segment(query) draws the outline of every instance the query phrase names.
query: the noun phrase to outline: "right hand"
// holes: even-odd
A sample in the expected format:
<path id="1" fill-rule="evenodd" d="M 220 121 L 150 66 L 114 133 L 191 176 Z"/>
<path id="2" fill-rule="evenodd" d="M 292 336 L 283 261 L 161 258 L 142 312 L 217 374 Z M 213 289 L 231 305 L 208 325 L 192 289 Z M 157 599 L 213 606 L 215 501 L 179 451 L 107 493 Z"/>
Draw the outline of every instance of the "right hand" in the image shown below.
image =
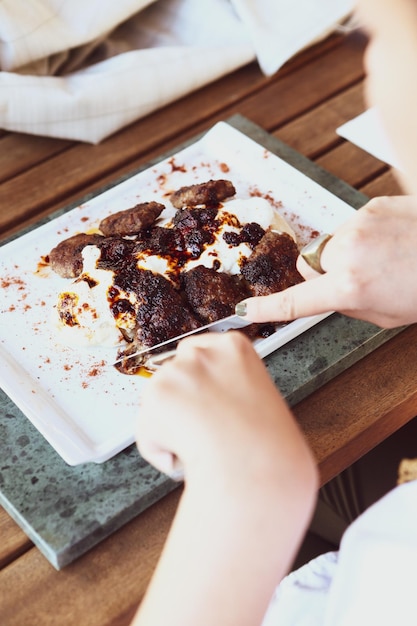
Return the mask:
<path id="1" fill-rule="evenodd" d="M 296 476 L 298 468 L 306 464 L 313 479 L 315 475 L 315 464 L 302 434 L 288 407 L 249 340 L 241 332 L 231 331 L 225 333 L 207 333 L 193 336 L 180 342 L 173 360 L 164 364 L 152 377 L 144 390 L 137 427 L 137 439 L 139 451 L 152 465 L 169 474 L 173 468 L 172 461 L 176 460 L 182 465 L 187 483 L 198 481 L 210 490 L 212 485 L 234 484 L 233 490 L 242 485 L 246 491 L 250 482 L 259 480 L 259 472 L 273 473 L 278 482 L 289 484 L 289 476 Z"/>

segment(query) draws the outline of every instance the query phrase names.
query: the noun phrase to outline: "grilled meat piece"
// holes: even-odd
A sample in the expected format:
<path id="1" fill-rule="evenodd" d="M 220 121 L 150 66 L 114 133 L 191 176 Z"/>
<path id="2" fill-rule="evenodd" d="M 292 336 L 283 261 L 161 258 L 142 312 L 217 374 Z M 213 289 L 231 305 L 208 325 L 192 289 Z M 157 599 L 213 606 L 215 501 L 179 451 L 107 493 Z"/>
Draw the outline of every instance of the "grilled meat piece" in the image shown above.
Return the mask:
<path id="1" fill-rule="evenodd" d="M 136 340 L 139 346 L 151 346 L 170 339 L 176 336 L 199 327 L 201 323 L 187 305 L 183 298 L 168 279 L 161 275 L 148 270 L 138 269 L 133 262 L 130 266 L 116 273 L 114 280 L 114 285 L 126 291 L 131 292 L 137 295 L 136 318 L 137 322 L 136 333 Z"/>
<path id="2" fill-rule="evenodd" d="M 132 375 L 136 374 L 144 367 L 148 369 L 147 364 L 147 359 L 145 355 L 134 356 L 128 359 L 129 355 L 134 354 L 141 348 L 136 343 L 132 343 L 128 348 L 119 352 L 118 355 L 118 359 L 124 359 L 119 362 L 115 363 L 114 367 L 121 373 L 127 375 Z"/>
<path id="3" fill-rule="evenodd" d="M 233 246 L 238 246 L 243 243 L 247 243 L 253 250 L 265 234 L 265 230 L 258 224 L 254 222 L 249 222 L 251 223 L 244 224 L 240 233 L 230 231 L 223 233 L 223 238 L 228 245 Z"/>
<path id="4" fill-rule="evenodd" d="M 89 245 L 98 245 L 104 240 L 103 236 L 96 234 L 91 234 L 79 233 L 59 243 L 49 254 L 50 267 L 63 278 L 76 278 L 81 274 L 83 266 L 82 252 L 85 247 Z"/>
<path id="5" fill-rule="evenodd" d="M 125 264 L 130 262 L 135 250 L 135 241 L 129 239 L 125 239 L 121 237 L 103 237 L 101 242 L 99 243 L 100 255 L 96 266 L 100 269 L 115 271 L 122 268 Z"/>
<path id="6" fill-rule="evenodd" d="M 217 208 L 196 208 L 178 210 L 172 221 L 171 227 L 154 226 L 140 233 L 135 245 L 135 250 L 139 253 L 144 251 L 148 253 L 162 256 L 170 259 L 171 265 L 171 279 L 174 279 L 173 273 L 180 271 L 186 262 L 199 257 L 207 244 L 214 243 L 214 234 L 221 224 L 216 220 Z"/>
<path id="7" fill-rule="evenodd" d="M 135 249 L 137 252 L 146 251 L 152 254 L 164 256 L 175 256 L 183 250 L 183 239 L 180 232 L 179 232 L 174 228 L 169 228 L 158 226 L 154 226 L 146 231 L 142 231 L 135 243 Z"/>
<path id="8" fill-rule="evenodd" d="M 114 213 L 103 219 L 100 223 L 99 228 L 105 236 L 116 235 L 123 236 L 134 235 L 145 229 L 150 227 L 156 220 L 165 208 L 162 204 L 153 201 L 138 204 L 132 208 Z"/>
<path id="9" fill-rule="evenodd" d="M 177 211 L 172 221 L 173 225 L 184 234 L 185 234 L 196 229 L 207 228 L 213 228 L 213 224 L 219 226 L 219 222 L 215 222 L 218 211 L 218 207 L 201 207 L 197 208 L 182 208 Z"/>
<path id="10" fill-rule="evenodd" d="M 204 323 L 209 323 L 230 315 L 234 312 L 235 305 L 249 295 L 246 285 L 240 278 L 200 265 L 181 275 L 181 280 L 183 289 L 187 299 L 192 309 Z"/>
<path id="11" fill-rule="evenodd" d="M 222 201 L 229 197 L 234 196 L 236 192 L 234 185 L 228 180 L 218 179 L 220 180 L 210 180 L 206 182 L 189 186 L 182 187 L 174 192 L 170 197 L 170 201 L 175 208 L 191 207 L 199 205 L 216 206 Z"/>
<path id="12" fill-rule="evenodd" d="M 251 295 L 258 296 L 268 295 L 285 289 L 304 280 L 296 268 L 296 261 L 299 253 L 296 243 L 287 233 L 278 233 L 268 230 L 251 255 L 242 265 L 241 273 L 249 285 Z"/>
<path id="13" fill-rule="evenodd" d="M 215 234 L 220 226 L 220 222 L 215 219 L 218 211 L 217 207 L 204 208 L 187 208 L 178 210 L 173 220 L 174 229 L 179 233 L 183 241 L 182 247 L 184 251 L 187 251 L 188 257 L 194 259 L 199 258 L 203 251 L 205 246 L 214 242 Z"/>

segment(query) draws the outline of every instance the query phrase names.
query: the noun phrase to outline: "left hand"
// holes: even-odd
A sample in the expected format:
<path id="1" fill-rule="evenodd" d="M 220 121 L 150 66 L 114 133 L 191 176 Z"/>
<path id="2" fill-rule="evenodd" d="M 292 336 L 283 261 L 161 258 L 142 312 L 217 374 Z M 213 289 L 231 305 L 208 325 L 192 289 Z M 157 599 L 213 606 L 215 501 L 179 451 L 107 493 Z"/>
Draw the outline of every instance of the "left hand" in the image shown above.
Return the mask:
<path id="1" fill-rule="evenodd" d="M 319 274 L 312 270 L 302 258 L 298 257 L 297 266 L 306 281 L 269 296 L 246 299 L 247 310 L 246 317 L 255 322 L 291 320 L 306 316 L 335 311 L 388 328 L 417 322 L 417 292 L 414 287 L 417 270 L 416 242 L 417 238 L 417 196 L 378 197 L 370 201 L 334 233 L 322 252 L 321 263 L 325 273 Z"/>

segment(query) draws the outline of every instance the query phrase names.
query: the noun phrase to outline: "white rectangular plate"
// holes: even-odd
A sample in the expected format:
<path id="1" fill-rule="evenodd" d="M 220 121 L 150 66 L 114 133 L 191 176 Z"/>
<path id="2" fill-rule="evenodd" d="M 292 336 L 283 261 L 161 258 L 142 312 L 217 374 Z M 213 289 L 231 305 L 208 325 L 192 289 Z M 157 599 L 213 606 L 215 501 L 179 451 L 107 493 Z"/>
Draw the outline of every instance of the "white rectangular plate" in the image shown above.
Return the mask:
<path id="1" fill-rule="evenodd" d="M 214 178 L 228 178 L 235 184 L 238 198 L 260 195 L 270 199 L 293 227 L 302 246 L 319 233 L 330 232 L 352 215 L 354 209 L 288 164 L 228 124 L 222 122 L 217 124 L 198 141 L 171 157 L 130 178 L 74 209 L 3 246 L 0 250 L 0 283 L 1 287 L 0 320 L 0 381 L 2 388 L 68 464 L 75 465 L 86 462 L 103 462 L 134 442 L 134 424 L 140 410 L 140 396 L 147 379 L 139 376 L 126 376 L 119 373 L 111 366 L 116 356 L 116 349 L 68 347 L 59 343 L 51 324 L 51 316 L 58 295 L 69 283 L 52 272 L 41 260 L 64 238 L 96 227 L 101 219 L 111 213 L 128 208 L 142 201 L 156 200 L 166 204 L 167 193 L 177 188 Z M 257 341 L 257 350 L 263 358 L 324 318 L 320 316 L 295 321 L 280 329 L 269 338 Z"/>

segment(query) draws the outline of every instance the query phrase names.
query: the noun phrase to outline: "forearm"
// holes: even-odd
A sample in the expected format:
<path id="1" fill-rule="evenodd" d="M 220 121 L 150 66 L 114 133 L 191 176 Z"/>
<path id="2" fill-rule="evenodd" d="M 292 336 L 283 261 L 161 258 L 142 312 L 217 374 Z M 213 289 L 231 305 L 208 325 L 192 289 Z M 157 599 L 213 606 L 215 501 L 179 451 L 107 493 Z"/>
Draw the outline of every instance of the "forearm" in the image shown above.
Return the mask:
<path id="1" fill-rule="evenodd" d="M 244 494 L 238 490 L 233 493 L 194 494 L 186 488 L 164 550 L 153 579 L 134 623 L 135 626 L 156 626 L 162 624 L 173 626 L 223 626 L 259 626 L 275 587 L 289 569 L 309 520 L 315 497 L 316 479 L 314 471 L 295 484 L 291 484 L 291 477 L 283 491 L 260 485 Z"/>

